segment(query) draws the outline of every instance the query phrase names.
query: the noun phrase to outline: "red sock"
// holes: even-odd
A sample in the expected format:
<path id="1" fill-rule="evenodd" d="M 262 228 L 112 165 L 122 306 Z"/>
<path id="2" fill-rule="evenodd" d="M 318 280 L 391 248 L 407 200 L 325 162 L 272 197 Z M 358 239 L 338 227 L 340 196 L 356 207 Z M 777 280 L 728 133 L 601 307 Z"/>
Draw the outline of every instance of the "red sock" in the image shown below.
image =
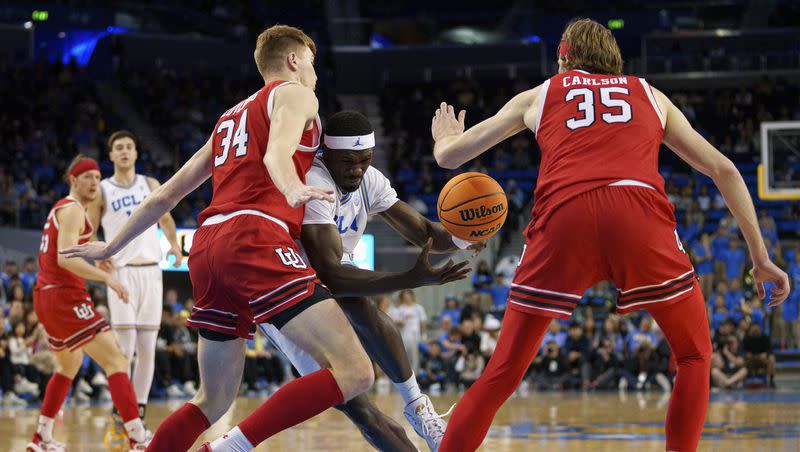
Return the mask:
<path id="1" fill-rule="evenodd" d="M 111 394 L 113 403 L 119 413 L 121 418 L 125 422 L 138 418 L 138 406 L 134 390 L 128 376 L 123 372 L 118 372 L 108 376 L 109 390 Z"/>
<path id="2" fill-rule="evenodd" d="M 73 380 L 60 373 L 56 372 L 51 378 L 47 384 L 41 410 L 41 415 L 51 418 L 55 418 L 63 403 L 67 395 Z"/>
<path id="3" fill-rule="evenodd" d="M 552 319 L 548 317 L 524 313 L 509 308 L 505 313 L 497 346 L 482 375 L 469 389 L 457 404 L 454 412 L 449 422 L 439 452 L 453 451 L 458 452 L 475 451 L 482 443 L 497 411 L 518 386 L 539 349 L 543 338 Z"/>
<path id="4" fill-rule="evenodd" d="M 329 408 L 344 402 L 342 393 L 333 375 L 329 369 L 323 369 L 286 384 L 249 416 L 239 424 L 239 428 L 248 440 L 254 447 L 273 435 L 313 417 Z"/>
<path id="5" fill-rule="evenodd" d="M 709 399 L 711 340 L 704 300 L 701 289 L 697 284 L 690 298 L 665 307 L 649 308 L 649 312 L 662 330 L 677 361 L 678 369 L 666 419 L 666 449 L 678 451 L 696 451 L 701 435 Z"/>
<path id="6" fill-rule="evenodd" d="M 146 451 L 157 452 L 161 452 L 184 451 L 188 450 L 196 440 L 204 431 L 211 426 L 207 418 L 199 408 L 191 403 L 187 403 L 178 410 L 174 412 L 163 421 L 162 421 Z"/>

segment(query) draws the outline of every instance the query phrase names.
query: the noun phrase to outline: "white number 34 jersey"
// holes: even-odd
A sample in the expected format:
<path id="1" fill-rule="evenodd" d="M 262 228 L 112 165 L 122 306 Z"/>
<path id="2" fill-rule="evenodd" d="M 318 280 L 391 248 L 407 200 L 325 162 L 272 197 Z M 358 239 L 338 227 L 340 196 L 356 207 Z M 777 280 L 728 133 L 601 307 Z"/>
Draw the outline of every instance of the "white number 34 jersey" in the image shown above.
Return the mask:
<path id="1" fill-rule="evenodd" d="M 367 170 L 358 189 L 350 193 L 342 193 L 335 183 L 327 168 L 318 156 L 306 176 L 306 185 L 334 190 L 336 194 L 336 201 L 332 203 L 320 200 L 313 200 L 306 204 L 303 224 L 332 224 L 336 226 L 341 236 L 344 255 L 342 261 L 352 261 L 352 254 L 366 226 L 369 217 L 389 209 L 398 201 L 397 194 L 386 177 L 378 170 L 370 166 Z"/>

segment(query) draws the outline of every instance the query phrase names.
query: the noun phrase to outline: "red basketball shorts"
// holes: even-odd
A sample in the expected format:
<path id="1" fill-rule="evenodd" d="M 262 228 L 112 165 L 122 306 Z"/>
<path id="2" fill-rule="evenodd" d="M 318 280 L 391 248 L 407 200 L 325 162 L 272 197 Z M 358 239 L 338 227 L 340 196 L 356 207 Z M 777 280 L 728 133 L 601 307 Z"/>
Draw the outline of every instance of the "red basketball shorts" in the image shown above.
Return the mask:
<path id="1" fill-rule="evenodd" d="M 643 308 L 667 305 L 686 299 L 694 288 L 696 277 L 689 259 L 677 235 L 673 208 L 665 197 L 652 188 L 636 186 L 607 186 L 580 195 L 570 200 L 554 211 L 542 227 L 528 228 L 522 257 L 511 287 L 507 308 L 558 318 L 568 319 L 586 290 L 603 280 L 612 280 L 618 289 L 617 312 L 624 313 Z"/>
<path id="2" fill-rule="evenodd" d="M 312 295 L 317 285 L 321 285 L 314 270 L 302 260 L 293 240 L 284 226 L 260 214 L 240 214 L 229 214 L 220 222 L 214 221 L 224 216 L 211 217 L 195 232 L 188 264 L 196 303 L 186 323 L 187 326 L 209 329 L 220 333 L 252 339 L 256 324 L 268 322 L 271 317 L 299 303 Z"/>
<path id="3" fill-rule="evenodd" d="M 96 312 L 94 305 L 89 295 L 84 289 L 55 287 L 47 289 L 35 289 L 33 296 L 34 308 L 39 322 L 43 325 L 48 337 L 49 347 L 55 351 L 67 349 L 73 351 L 92 340 L 100 332 L 111 329 L 108 322 L 102 315 Z"/>

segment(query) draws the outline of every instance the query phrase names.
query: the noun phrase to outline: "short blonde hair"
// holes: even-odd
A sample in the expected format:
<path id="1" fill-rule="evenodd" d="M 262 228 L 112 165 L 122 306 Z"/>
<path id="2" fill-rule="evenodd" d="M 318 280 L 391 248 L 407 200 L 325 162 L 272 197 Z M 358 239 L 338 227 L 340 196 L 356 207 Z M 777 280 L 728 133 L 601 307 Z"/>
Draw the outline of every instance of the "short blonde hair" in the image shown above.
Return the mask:
<path id="1" fill-rule="evenodd" d="M 316 47 L 314 41 L 299 28 L 283 25 L 275 25 L 263 31 L 259 36 L 258 35 L 254 56 L 257 67 L 262 76 L 265 78 L 267 73 L 280 70 L 282 60 L 288 52 L 297 50 L 302 47 L 308 47 L 314 56 L 316 55 Z"/>
<path id="2" fill-rule="evenodd" d="M 623 61 L 619 47 L 611 31 L 599 23 L 590 19 L 575 19 L 568 24 L 562 36 L 562 41 L 565 45 L 567 55 L 565 66 L 571 69 L 581 69 L 594 73 L 613 75 L 620 75 L 622 71 Z M 564 57 L 560 55 L 559 59 Z"/>

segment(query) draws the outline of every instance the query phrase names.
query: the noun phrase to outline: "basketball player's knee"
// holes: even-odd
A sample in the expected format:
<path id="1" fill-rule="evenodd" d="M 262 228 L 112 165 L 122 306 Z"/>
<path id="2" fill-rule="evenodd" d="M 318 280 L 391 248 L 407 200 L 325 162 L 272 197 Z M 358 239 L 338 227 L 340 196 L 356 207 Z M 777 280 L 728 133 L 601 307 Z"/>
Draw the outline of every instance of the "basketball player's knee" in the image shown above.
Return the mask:
<path id="1" fill-rule="evenodd" d="M 108 376 L 120 372 L 128 373 L 129 369 L 129 359 L 124 355 L 120 349 L 114 347 L 113 352 L 109 353 L 102 357 L 97 357 L 95 358 Z"/>
<path id="2" fill-rule="evenodd" d="M 347 401 L 368 390 L 372 385 L 374 381 L 374 373 L 370 360 L 366 358 L 366 354 L 362 352 L 363 358 L 356 359 L 351 365 L 344 368 L 333 370 L 337 375 L 337 380 L 345 400 Z"/>
<path id="3" fill-rule="evenodd" d="M 203 413 L 212 425 L 227 412 L 235 397 L 236 391 L 238 391 L 238 386 L 235 387 L 233 391 L 223 389 L 210 391 L 202 386 L 191 401 L 191 403 L 198 407 Z"/>

